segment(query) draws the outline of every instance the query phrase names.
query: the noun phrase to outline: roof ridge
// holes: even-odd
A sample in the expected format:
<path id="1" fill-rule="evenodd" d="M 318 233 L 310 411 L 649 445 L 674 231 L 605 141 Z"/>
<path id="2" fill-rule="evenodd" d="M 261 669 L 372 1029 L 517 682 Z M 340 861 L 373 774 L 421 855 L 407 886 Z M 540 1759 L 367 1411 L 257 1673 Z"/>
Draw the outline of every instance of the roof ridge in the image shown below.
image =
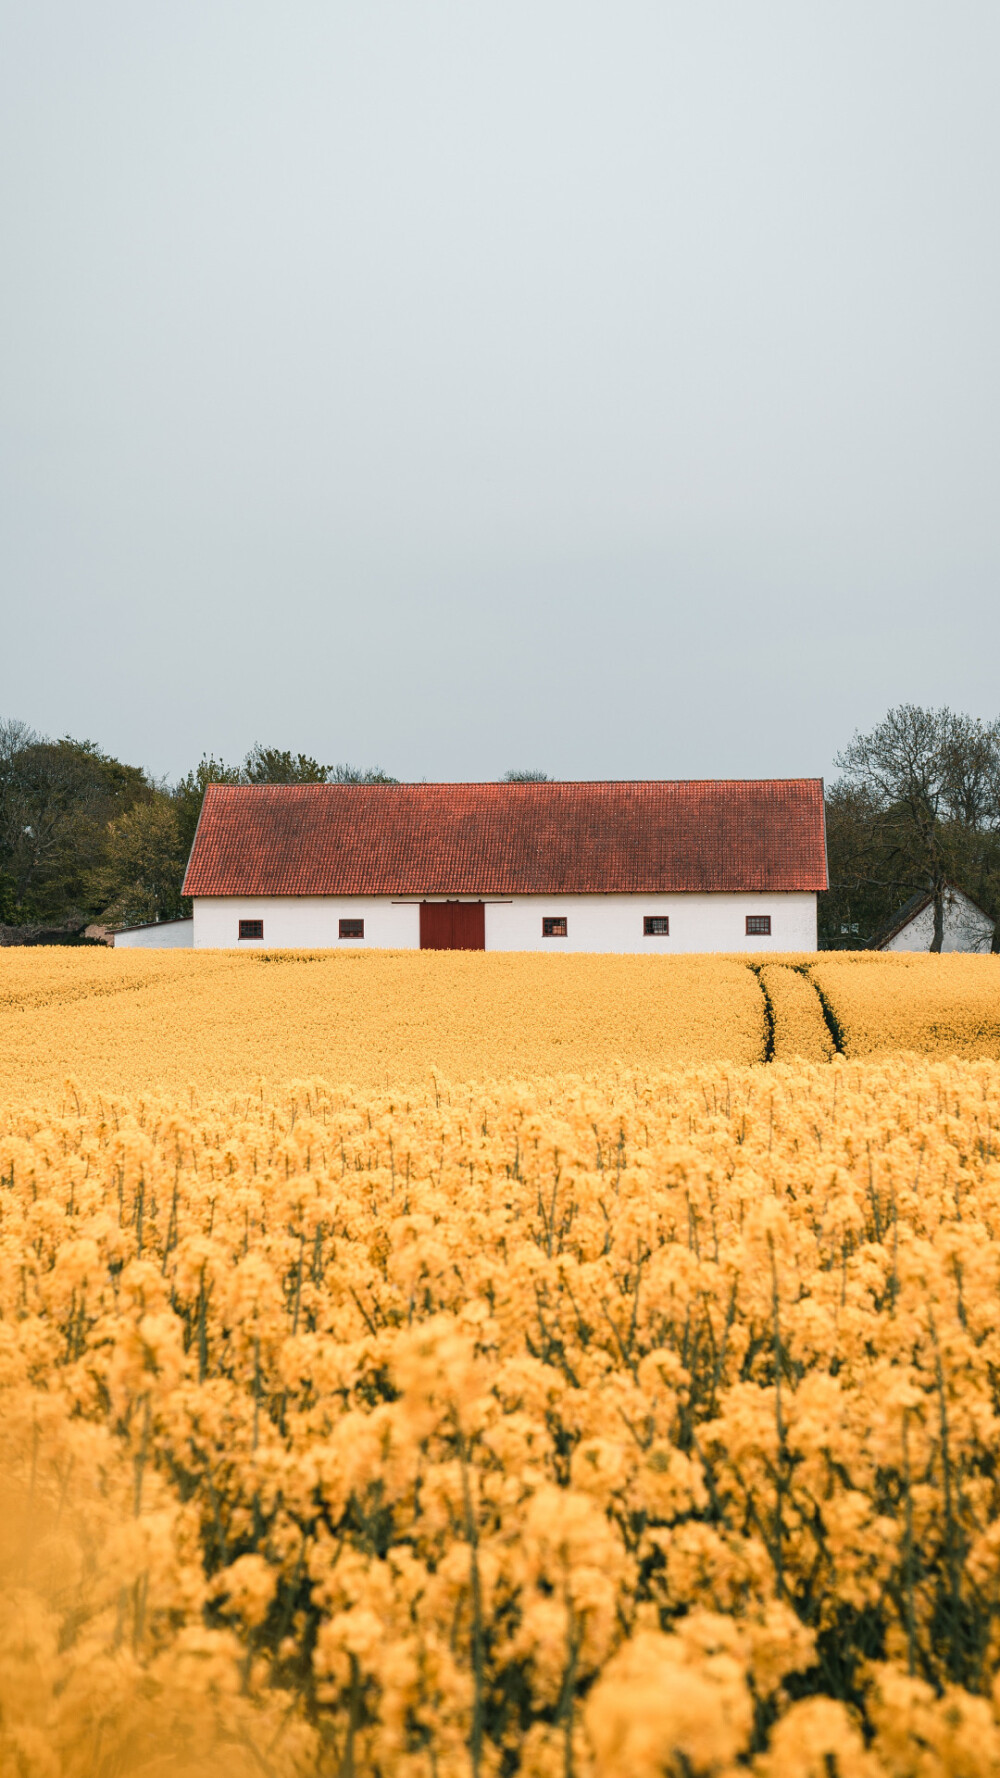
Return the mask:
<path id="1" fill-rule="evenodd" d="M 550 779 L 530 782 L 497 780 L 428 780 L 398 781 L 394 783 L 350 784 L 330 782 L 231 784 L 224 781 L 210 781 L 206 788 L 247 791 L 330 790 L 358 790 L 382 792 L 415 789 L 487 789 L 512 792 L 542 792 L 559 787 L 688 786 L 707 787 L 724 786 L 809 785 L 824 784 L 823 777 L 817 776 L 721 778 Z"/>

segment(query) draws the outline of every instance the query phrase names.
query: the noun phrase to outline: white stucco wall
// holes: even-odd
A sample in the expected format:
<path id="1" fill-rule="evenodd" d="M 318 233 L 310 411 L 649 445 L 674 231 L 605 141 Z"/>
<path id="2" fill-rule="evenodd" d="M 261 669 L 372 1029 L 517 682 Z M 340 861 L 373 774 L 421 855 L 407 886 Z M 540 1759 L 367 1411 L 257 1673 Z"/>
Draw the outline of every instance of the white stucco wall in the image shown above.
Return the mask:
<path id="1" fill-rule="evenodd" d="M 816 949 L 816 895 L 775 895 L 677 894 L 656 896 L 519 897 L 505 904 L 486 905 L 486 947 L 491 950 L 661 953 Z M 566 915 L 569 929 L 564 940 L 542 937 L 543 915 Z M 643 936 L 643 920 L 645 915 L 667 915 L 671 934 L 662 938 Z M 771 937 L 745 935 L 746 915 L 771 914 Z"/>
<path id="2" fill-rule="evenodd" d="M 114 934 L 114 948 L 164 948 L 191 947 L 194 943 L 194 919 L 161 922 L 153 925 L 123 930 Z"/>
<path id="3" fill-rule="evenodd" d="M 664 953 L 738 951 L 814 951 L 817 945 L 816 894 L 677 894 L 640 896 L 517 897 L 507 901 L 484 899 L 487 950 Z M 194 943 L 197 948 L 419 948 L 419 903 L 381 898 L 286 897 L 242 898 L 196 898 L 194 905 Z M 666 938 L 644 937 L 644 915 L 668 915 L 671 935 Z M 547 915 L 566 916 L 569 926 L 566 938 L 542 938 L 542 918 Z M 747 914 L 771 914 L 771 937 L 745 935 Z M 364 918 L 364 940 L 338 939 L 340 918 Z M 240 919 L 264 920 L 264 940 L 238 940 Z"/>
<path id="4" fill-rule="evenodd" d="M 995 924 L 979 907 L 960 891 L 950 890 L 944 895 L 942 952 L 989 952 Z M 932 903 L 914 916 L 897 936 L 882 948 L 888 951 L 929 951 L 933 940 L 934 912 Z"/>
<path id="5" fill-rule="evenodd" d="M 194 941 L 196 948 L 340 948 L 419 948 L 419 908 L 416 903 L 399 905 L 386 897 L 333 898 L 303 896 L 299 897 L 201 898 L 194 899 Z M 339 940 L 338 924 L 341 917 L 365 920 L 365 940 Z M 238 927 L 240 919 L 263 919 L 264 941 L 238 940 Z"/>

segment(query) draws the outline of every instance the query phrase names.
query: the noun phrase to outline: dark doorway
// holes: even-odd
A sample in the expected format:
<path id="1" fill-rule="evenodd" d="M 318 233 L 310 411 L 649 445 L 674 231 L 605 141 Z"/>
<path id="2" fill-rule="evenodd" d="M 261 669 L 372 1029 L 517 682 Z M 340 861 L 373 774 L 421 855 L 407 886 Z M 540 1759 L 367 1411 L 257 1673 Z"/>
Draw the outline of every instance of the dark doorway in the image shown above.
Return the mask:
<path id="1" fill-rule="evenodd" d="M 485 905 L 481 902 L 454 902 L 425 902 L 420 904 L 420 948 L 425 949 L 460 949 L 485 950 Z"/>

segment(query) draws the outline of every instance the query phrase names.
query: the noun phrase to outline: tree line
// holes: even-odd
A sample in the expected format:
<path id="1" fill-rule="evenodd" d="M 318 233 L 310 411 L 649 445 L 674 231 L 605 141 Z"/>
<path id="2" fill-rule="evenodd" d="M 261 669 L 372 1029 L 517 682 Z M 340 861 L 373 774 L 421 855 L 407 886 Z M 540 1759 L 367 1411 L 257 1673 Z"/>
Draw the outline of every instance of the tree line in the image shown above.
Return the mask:
<path id="1" fill-rule="evenodd" d="M 175 784 L 159 780 L 142 768 L 120 762 L 91 741 L 44 738 L 19 721 L 0 722 L 0 934 L 6 942 L 74 941 L 92 921 L 121 926 L 189 916 L 190 904 L 180 891 L 207 784 L 396 783 L 380 767 L 327 766 L 305 754 L 256 745 L 237 766 L 207 755 Z"/>
<path id="2" fill-rule="evenodd" d="M 89 923 L 127 925 L 186 916 L 191 910 L 180 889 L 207 784 L 396 783 L 383 769 L 323 764 L 307 755 L 256 744 L 238 766 L 207 756 L 175 784 L 158 779 L 142 768 L 120 762 L 92 742 L 42 737 L 20 721 L 0 722 L 0 938 L 1 942 L 78 941 Z M 947 886 L 960 887 L 997 922 L 993 948 L 1000 949 L 1000 724 L 941 709 L 902 704 L 866 734 L 858 733 L 835 761 L 840 776 L 827 790 L 826 809 L 830 890 L 819 898 L 820 946 L 857 949 L 870 943 L 914 895 L 930 895 L 934 911 L 934 949 L 941 947 Z M 505 781 L 545 782 L 541 770 L 504 773 Z"/>

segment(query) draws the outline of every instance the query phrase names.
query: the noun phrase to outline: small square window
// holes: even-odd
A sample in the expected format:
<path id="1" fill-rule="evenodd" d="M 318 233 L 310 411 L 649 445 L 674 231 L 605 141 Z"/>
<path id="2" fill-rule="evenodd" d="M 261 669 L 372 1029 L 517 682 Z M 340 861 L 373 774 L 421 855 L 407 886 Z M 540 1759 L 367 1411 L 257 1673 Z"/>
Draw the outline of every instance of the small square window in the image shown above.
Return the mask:
<path id="1" fill-rule="evenodd" d="M 264 935 L 263 920 L 241 919 L 239 923 L 239 939 L 262 940 Z"/>
<path id="2" fill-rule="evenodd" d="M 644 936 L 669 936 L 669 918 L 665 916 L 645 916 L 643 926 Z"/>
<path id="3" fill-rule="evenodd" d="M 340 918 L 339 923 L 339 938 L 344 939 L 364 939 L 364 920 L 356 918 Z"/>
<path id="4" fill-rule="evenodd" d="M 762 936 L 771 936 L 771 915 L 747 915 L 746 920 L 745 935 Z"/>
<path id="5" fill-rule="evenodd" d="M 568 932 L 568 922 L 566 917 L 542 917 L 542 936 L 547 937 L 566 937 Z"/>

